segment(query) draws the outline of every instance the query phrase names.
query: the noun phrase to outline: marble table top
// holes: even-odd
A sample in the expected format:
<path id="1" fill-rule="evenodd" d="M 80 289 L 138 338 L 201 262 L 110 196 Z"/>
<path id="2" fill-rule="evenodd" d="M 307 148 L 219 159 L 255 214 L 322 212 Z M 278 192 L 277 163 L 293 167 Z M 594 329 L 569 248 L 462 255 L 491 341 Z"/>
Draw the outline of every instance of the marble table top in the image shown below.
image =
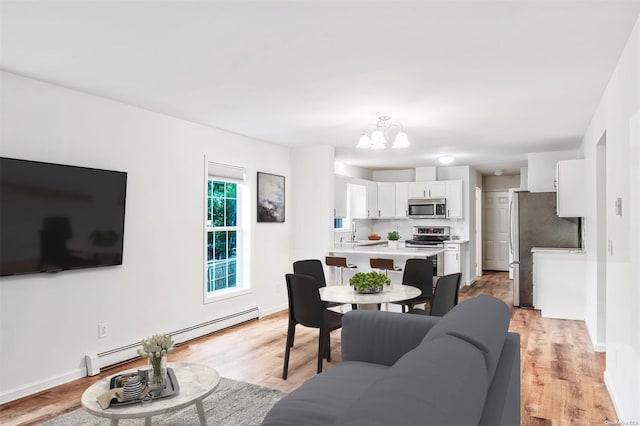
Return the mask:
<path id="1" fill-rule="evenodd" d="M 148 417 L 183 408 L 203 399 L 212 393 L 218 385 L 220 380 L 220 374 L 214 369 L 204 365 L 188 363 L 169 363 L 168 367 L 173 369 L 180 387 L 179 394 L 158 399 L 146 404 L 139 403 L 108 408 L 104 411 L 98 404 L 97 397 L 109 390 L 109 383 L 112 376 L 99 380 L 88 388 L 82 395 L 81 402 L 84 409 L 93 415 L 113 419 L 136 418 Z M 136 369 L 120 372 L 114 375 L 138 371 Z"/>
<path id="2" fill-rule="evenodd" d="M 415 287 L 402 285 L 393 284 L 389 286 L 385 286 L 383 291 L 379 293 L 369 294 L 362 294 L 357 292 L 350 286 L 328 286 L 319 288 L 320 298 L 326 302 L 334 302 L 348 304 L 376 304 L 410 299 L 421 295 L 421 290 Z"/>

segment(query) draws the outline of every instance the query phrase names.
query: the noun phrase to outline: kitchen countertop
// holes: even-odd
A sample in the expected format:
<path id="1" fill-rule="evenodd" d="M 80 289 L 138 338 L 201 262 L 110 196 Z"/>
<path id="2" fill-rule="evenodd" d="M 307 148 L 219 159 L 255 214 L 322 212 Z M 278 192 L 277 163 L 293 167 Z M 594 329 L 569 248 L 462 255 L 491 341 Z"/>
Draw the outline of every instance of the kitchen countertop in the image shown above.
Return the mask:
<path id="1" fill-rule="evenodd" d="M 470 240 L 460 239 L 458 240 L 447 240 L 442 242 L 445 244 L 462 244 L 470 242 L 468 241 Z"/>
<path id="2" fill-rule="evenodd" d="M 398 256 L 414 256 L 421 257 L 432 256 L 444 252 L 444 248 L 436 248 L 432 247 L 426 248 L 410 248 L 404 247 L 392 248 L 381 246 L 366 246 L 358 245 L 358 243 L 346 243 L 342 242 L 342 247 L 335 247 L 329 250 L 330 253 L 335 254 L 360 254 L 375 255 Z"/>
<path id="3" fill-rule="evenodd" d="M 537 247 L 533 247 L 531 250 L 532 253 L 562 253 L 581 254 L 585 253 L 584 249 L 580 248 L 557 248 Z"/>

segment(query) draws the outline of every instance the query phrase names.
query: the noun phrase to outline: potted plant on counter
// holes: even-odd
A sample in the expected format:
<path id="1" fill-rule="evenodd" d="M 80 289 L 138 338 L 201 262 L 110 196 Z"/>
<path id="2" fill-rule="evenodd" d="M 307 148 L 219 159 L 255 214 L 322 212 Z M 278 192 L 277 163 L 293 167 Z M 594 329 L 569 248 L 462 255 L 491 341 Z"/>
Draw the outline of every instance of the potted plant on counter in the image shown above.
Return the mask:
<path id="1" fill-rule="evenodd" d="M 349 285 L 354 287 L 354 291 L 361 293 L 378 293 L 382 291 L 385 285 L 391 285 L 391 280 L 386 275 L 375 271 L 372 271 L 367 273 L 359 272 L 353 275 L 349 280 Z"/>
<path id="2" fill-rule="evenodd" d="M 388 243 L 388 247 L 391 248 L 398 248 L 398 241 L 400 238 L 400 234 L 396 231 L 392 231 L 387 234 Z"/>

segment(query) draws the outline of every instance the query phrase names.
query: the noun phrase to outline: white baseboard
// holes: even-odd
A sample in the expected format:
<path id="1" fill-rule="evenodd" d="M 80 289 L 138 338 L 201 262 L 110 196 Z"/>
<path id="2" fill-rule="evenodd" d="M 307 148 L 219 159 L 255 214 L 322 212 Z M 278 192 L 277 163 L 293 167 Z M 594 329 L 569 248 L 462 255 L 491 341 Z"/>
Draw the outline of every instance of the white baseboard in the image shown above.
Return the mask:
<path id="1" fill-rule="evenodd" d="M 259 318 L 261 318 L 268 315 L 288 309 L 288 304 L 284 304 L 267 310 L 260 309 L 259 312 Z"/>
<path id="2" fill-rule="evenodd" d="M 585 325 L 589 336 L 593 346 L 595 352 L 606 352 L 606 345 L 605 343 L 601 343 L 597 341 L 596 337 L 592 331 L 588 321 L 585 321 Z"/>
<path id="3" fill-rule="evenodd" d="M 40 381 L 31 383 L 12 389 L 6 391 L 0 394 L 0 404 L 12 401 L 56 386 L 61 385 L 86 376 L 86 368 L 78 368 L 78 369 Z"/>
<path id="4" fill-rule="evenodd" d="M 617 404 L 618 399 L 615 391 L 611 383 L 610 377 L 607 371 L 605 369 L 604 376 L 604 381 L 605 385 L 613 403 L 618 419 L 625 419 L 624 413 L 622 413 L 618 403 Z"/>

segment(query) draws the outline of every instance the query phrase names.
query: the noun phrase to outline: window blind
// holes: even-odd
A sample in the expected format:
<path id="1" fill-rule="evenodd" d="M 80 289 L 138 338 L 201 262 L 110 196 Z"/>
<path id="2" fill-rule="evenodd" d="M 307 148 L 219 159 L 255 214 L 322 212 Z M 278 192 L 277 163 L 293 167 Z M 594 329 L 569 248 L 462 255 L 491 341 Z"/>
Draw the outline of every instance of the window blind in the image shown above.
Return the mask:
<path id="1" fill-rule="evenodd" d="M 207 171 L 209 177 L 216 177 L 234 181 L 241 183 L 245 182 L 245 167 L 234 166 L 220 163 L 207 162 Z"/>

